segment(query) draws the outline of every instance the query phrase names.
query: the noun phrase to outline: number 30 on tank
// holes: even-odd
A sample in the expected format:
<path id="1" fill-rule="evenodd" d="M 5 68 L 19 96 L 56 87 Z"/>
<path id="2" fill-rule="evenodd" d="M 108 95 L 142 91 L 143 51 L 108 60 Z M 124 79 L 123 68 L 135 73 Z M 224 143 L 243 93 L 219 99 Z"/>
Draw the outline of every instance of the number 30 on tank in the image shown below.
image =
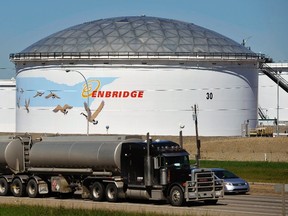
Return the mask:
<path id="1" fill-rule="evenodd" d="M 206 95 L 206 99 L 208 100 L 212 100 L 213 98 L 213 93 L 211 92 L 207 92 Z"/>

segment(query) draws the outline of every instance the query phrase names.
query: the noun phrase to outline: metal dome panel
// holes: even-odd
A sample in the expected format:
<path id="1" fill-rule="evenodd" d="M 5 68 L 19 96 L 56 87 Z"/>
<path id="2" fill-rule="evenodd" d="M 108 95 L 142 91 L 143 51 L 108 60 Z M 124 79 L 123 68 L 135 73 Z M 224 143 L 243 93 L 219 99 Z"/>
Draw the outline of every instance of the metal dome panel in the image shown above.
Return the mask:
<path id="1" fill-rule="evenodd" d="M 193 53 L 197 52 L 214 53 L 252 53 L 252 52 L 234 41 L 222 35 L 208 29 L 190 23 L 169 19 L 141 16 L 133 17 L 122 17 L 103 19 L 85 23 L 71 27 L 55 33 L 33 44 L 22 51 L 21 53 L 38 53 L 67 52 L 126 52 L 137 53 L 142 52 L 146 53 L 151 52 L 165 52 L 169 53 L 182 52 Z"/>

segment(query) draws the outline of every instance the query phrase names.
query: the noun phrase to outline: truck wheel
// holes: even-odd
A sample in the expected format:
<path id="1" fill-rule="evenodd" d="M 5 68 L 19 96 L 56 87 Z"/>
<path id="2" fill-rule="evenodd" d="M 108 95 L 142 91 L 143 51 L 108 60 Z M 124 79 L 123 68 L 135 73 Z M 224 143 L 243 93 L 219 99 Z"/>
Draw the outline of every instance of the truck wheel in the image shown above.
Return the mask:
<path id="1" fill-rule="evenodd" d="M 106 187 L 106 188 L 105 192 L 107 201 L 112 202 L 116 202 L 118 199 L 118 190 L 115 184 L 113 183 L 109 183 Z"/>
<path id="2" fill-rule="evenodd" d="M 6 196 L 8 194 L 9 190 L 9 185 L 5 178 L 0 178 L 0 196 Z"/>
<path id="3" fill-rule="evenodd" d="M 90 191 L 92 200 L 95 201 L 102 201 L 104 197 L 104 188 L 103 184 L 99 182 L 96 182 L 92 184 Z"/>
<path id="4" fill-rule="evenodd" d="M 38 195 L 38 186 L 37 182 L 33 179 L 30 179 L 28 182 L 26 189 L 26 191 L 29 197 L 32 198 L 36 198 Z"/>
<path id="5" fill-rule="evenodd" d="M 25 192 L 25 188 L 23 184 L 20 179 L 17 178 L 13 180 L 11 186 L 11 190 L 12 194 L 16 197 L 20 197 L 24 196 Z"/>
<path id="6" fill-rule="evenodd" d="M 178 186 L 173 186 L 171 190 L 170 191 L 169 200 L 170 198 L 170 204 L 173 206 L 181 206 L 183 204 L 184 200 L 184 195 L 182 189 Z"/>

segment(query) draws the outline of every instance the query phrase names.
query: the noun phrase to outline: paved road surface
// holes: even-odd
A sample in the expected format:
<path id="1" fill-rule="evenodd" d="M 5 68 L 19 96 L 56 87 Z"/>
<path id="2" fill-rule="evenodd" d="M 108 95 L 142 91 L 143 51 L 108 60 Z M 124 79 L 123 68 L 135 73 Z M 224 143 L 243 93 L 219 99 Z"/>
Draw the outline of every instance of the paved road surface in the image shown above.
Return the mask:
<path id="1" fill-rule="evenodd" d="M 127 202 L 114 203 L 104 202 L 95 202 L 88 200 L 84 200 L 79 198 L 69 199 L 45 198 L 35 198 L 35 199 L 24 197 L 26 198 L 4 197 L 0 197 L 0 203 L 26 204 L 31 205 L 60 206 L 71 208 L 96 209 L 104 209 L 125 211 L 148 212 L 155 212 L 167 214 L 186 215 L 199 215 L 212 216 L 216 215 L 227 216 L 259 216 L 279 216 L 283 215 L 282 198 L 283 197 L 275 195 L 271 196 L 257 195 L 227 195 L 224 199 L 220 200 L 217 205 L 206 205 L 196 202 L 189 206 L 181 207 L 173 207 L 167 204 L 162 203 L 144 202 L 135 202 L 131 203 Z M 286 202 L 286 215 L 288 215 L 288 201 Z"/>

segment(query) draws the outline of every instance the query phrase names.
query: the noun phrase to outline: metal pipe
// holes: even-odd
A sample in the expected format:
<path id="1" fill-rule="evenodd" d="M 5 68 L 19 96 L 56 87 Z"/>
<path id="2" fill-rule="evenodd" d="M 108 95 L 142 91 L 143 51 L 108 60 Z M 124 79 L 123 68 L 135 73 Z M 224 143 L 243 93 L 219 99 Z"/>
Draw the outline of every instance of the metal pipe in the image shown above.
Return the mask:
<path id="1" fill-rule="evenodd" d="M 196 141 L 197 153 L 195 157 L 196 161 L 196 167 L 199 168 L 200 166 L 200 161 L 199 161 L 201 156 L 200 155 L 200 150 L 201 144 L 199 143 L 201 143 L 199 139 L 198 132 L 198 122 L 197 111 L 197 107 L 195 103 L 194 108 L 194 112 L 193 116 L 195 121 L 195 127 L 196 137 Z M 193 107 L 192 108 L 193 110 Z"/>
<path id="2" fill-rule="evenodd" d="M 92 169 L 88 168 L 80 169 L 82 168 L 76 169 L 78 168 L 48 168 L 40 167 L 38 168 L 32 167 L 27 169 L 29 170 L 27 171 L 33 172 L 37 172 L 41 173 L 45 172 L 56 173 L 76 173 L 74 174 L 81 173 L 92 173 L 93 171 Z"/>
<path id="3" fill-rule="evenodd" d="M 93 172 L 92 175 L 99 176 L 112 176 L 112 172 L 108 172 L 102 171 L 104 172 Z"/>
<path id="4" fill-rule="evenodd" d="M 88 108 L 90 107 L 89 102 L 89 91 L 88 82 L 86 78 L 80 71 L 76 70 L 71 70 L 67 69 L 66 72 L 67 73 L 72 72 L 76 72 L 80 74 L 83 78 L 85 80 L 87 91 L 87 104 Z M 89 136 L 89 116 L 87 112 L 87 118 L 86 116 L 87 122 L 87 136 Z"/>
<path id="5" fill-rule="evenodd" d="M 183 139 L 182 130 L 180 130 L 179 135 L 179 143 L 181 148 L 183 149 Z"/>
<path id="6" fill-rule="evenodd" d="M 146 136 L 147 144 L 147 157 L 150 156 L 150 136 L 148 132 Z"/>
<path id="7" fill-rule="evenodd" d="M 151 162 L 150 150 L 151 140 L 149 136 L 149 133 L 147 133 L 147 154 L 145 164 L 145 185 L 148 186 L 152 186 L 152 173 L 151 175 L 152 171 Z"/>

